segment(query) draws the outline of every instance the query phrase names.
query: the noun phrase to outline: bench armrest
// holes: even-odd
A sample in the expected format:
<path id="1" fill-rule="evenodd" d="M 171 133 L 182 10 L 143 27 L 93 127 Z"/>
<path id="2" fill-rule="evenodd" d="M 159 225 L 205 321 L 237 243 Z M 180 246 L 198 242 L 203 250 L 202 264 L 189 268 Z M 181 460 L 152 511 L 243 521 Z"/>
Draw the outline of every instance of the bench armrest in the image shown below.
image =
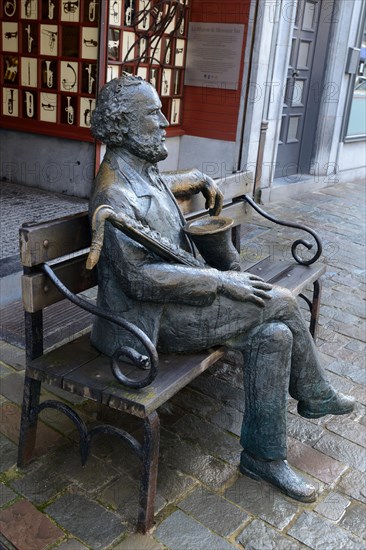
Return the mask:
<path id="1" fill-rule="evenodd" d="M 243 196 L 233 200 L 240 201 L 249 203 L 255 211 L 265 218 L 279 225 L 300 229 L 312 235 L 316 243 L 316 247 L 315 254 L 310 259 L 304 260 L 298 254 L 296 249 L 300 245 L 304 245 L 309 251 L 314 245 L 303 239 L 298 239 L 294 241 L 291 247 L 292 255 L 296 262 L 302 265 L 308 266 L 316 262 L 322 253 L 322 243 L 316 232 L 304 225 L 291 222 L 285 222 L 274 217 L 266 212 L 256 204 L 252 198 L 247 195 L 243 195 Z"/>
<path id="2" fill-rule="evenodd" d="M 158 357 L 157 350 L 149 338 L 140 328 L 120 317 L 116 316 L 109 312 L 103 310 L 87 300 L 80 297 L 75 294 L 68 289 L 57 276 L 51 267 L 48 264 L 44 263 L 38 266 L 50 279 L 62 295 L 76 305 L 89 312 L 116 324 L 134 335 L 142 344 L 146 350 L 147 356 L 141 354 L 132 348 L 125 346 L 119 348 L 115 351 L 111 360 L 111 365 L 112 371 L 116 379 L 121 383 L 131 388 L 138 389 L 148 386 L 157 377 Z M 122 372 L 119 361 L 122 356 L 126 357 L 130 360 L 132 364 L 140 369 L 148 370 L 147 376 L 138 380 L 134 380 L 128 377 Z"/>

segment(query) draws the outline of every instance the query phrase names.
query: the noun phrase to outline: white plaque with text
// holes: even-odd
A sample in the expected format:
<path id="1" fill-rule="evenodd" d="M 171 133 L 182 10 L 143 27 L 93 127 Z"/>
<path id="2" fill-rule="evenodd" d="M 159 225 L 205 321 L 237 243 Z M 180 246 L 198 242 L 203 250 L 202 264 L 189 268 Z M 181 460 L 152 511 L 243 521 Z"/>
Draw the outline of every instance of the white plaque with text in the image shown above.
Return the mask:
<path id="1" fill-rule="evenodd" d="M 244 25 L 240 24 L 202 23 L 190 22 L 189 27 L 185 79 L 185 85 L 194 86 L 207 86 L 215 88 L 224 88 L 234 90 L 238 89 L 238 85 L 240 70 L 240 63 L 243 45 Z"/>

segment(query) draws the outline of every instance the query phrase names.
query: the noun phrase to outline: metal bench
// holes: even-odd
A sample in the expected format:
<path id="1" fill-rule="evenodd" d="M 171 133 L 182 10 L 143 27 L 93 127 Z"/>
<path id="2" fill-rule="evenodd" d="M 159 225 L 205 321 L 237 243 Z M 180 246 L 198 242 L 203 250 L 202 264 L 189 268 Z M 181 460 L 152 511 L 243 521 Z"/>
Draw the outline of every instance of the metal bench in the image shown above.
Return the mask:
<path id="1" fill-rule="evenodd" d="M 86 270 L 85 263 L 90 242 L 89 220 L 87 212 L 42 223 L 24 224 L 20 230 L 20 253 L 24 271 L 22 286 L 26 332 L 26 367 L 19 447 L 18 466 L 23 467 L 31 457 L 35 443 L 38 414 L 47 407 L 61 411 L 73 420 L 79 432 L 81 460 L 85 465 L 93 437 L 101 433 L 107 433 L 123 439 L 135 452 L 142 462 L 139 503 L 138 529 L 144 533 L 151 528 L 153 522 L 159 451 L 159 420 L 157 409 L 202 372 L 224 357 L 226 348 L 221 347 L 190 355 L 159 355 L 146 337 L 150 358 L 150 370 L 140 370 L 139 388 L 126 387 L 117 380 L 111 369 L 111 359 L 101 354 L 91 346 L 88 335 L 82 336 L 49 352 L 44 354 L 42 321 L 44 308 L 66 298 L 98 315 L 97 306 L 76 295 L 97 285 L 97 272 Z M 306 299 L 311 311 L 310 331 L 315 338 L 320 302 L 320 278 L 326 267 L 314 263 L 321 253 L 320 242 L 310 229 L 317 242 L 318 249 L 312 259 L 305 261 L 306 266 L 296 262 L 274 261 L 272 257 L 263 259 L 258 263 L 250 266 L 250 271 L 259 275 L 266 281 L 284 286 Z M 89 430 L 84 421 L 69 405 L 57 400 L 48 400 L 40 403 L 40 389 L 43 382 L 95 401 L 118 411 L 123 411 L 142 419 L 144 428 L 143 442 L 139 443 L 130 433 L 111 425 L 101 424 Z M 226 185 L 223 215 L 234 218 L 233 242 L 239 249 L 241 225 L 249 220 L 252 208 L 259 209 L 250 197 L 251 178 L 246 181 L 242 179 Z M 186 203 L 181 206 L 188 219 L 205 216 L 198 204 Z M 309 300 L 302 292 L 308 286 L 313 284 L 313 297 Z M 126 363 L 123 368 L 127 377 L 137 369 Z M 298 241 L 293 246 L 295 257 Z"/>

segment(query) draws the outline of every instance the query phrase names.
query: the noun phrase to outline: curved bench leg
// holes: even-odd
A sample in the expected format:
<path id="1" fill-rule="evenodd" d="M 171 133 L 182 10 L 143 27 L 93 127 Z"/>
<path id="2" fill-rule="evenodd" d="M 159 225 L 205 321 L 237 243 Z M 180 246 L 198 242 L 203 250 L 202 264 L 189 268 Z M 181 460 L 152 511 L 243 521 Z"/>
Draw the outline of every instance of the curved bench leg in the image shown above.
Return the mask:
<path id="1" fill-rule="evenodd" d="M 139 532 L 146 533 L 152 527 L 154 516 L 154 506 L 156 493 L 160 434 L 160 423 L 158 415 L 155 411 L 144 419 L 144 435 L 142 459 L 142 471 L 140 489 L 138 523 L 137 528 Z"/>
<path id="2" fill-rule="evenodd" d="M 322 282 L 320 278 L 313 283 L 313 297 L 311 311 L 310 328 L 310 332 L 313 338 L 314 342 L 316 342 L 317 336 L 318 324 L 320 309 L 321 298 L 322 286 Z"/>

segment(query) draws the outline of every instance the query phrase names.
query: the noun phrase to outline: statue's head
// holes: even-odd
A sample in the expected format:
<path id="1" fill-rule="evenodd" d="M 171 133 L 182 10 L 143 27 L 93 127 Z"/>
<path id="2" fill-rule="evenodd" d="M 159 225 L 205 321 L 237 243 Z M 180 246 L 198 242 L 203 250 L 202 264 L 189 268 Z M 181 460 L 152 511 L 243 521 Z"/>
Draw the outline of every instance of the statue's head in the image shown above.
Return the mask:
<path id="1" fill-rule="evenodd" d="M 137 156 L 150 162 L 155 163 L 166 158 L 168 153 L 165 143 L 165 129 L 169 123 L 161 111 L 161 103 L 155 88 L 141 78 L 125 73 L 121 77 L 111 80 L 101 89 L 95 110 L 92 116 L 91 130 L 94 136 L 111 148 L 123 148 Z"/>

